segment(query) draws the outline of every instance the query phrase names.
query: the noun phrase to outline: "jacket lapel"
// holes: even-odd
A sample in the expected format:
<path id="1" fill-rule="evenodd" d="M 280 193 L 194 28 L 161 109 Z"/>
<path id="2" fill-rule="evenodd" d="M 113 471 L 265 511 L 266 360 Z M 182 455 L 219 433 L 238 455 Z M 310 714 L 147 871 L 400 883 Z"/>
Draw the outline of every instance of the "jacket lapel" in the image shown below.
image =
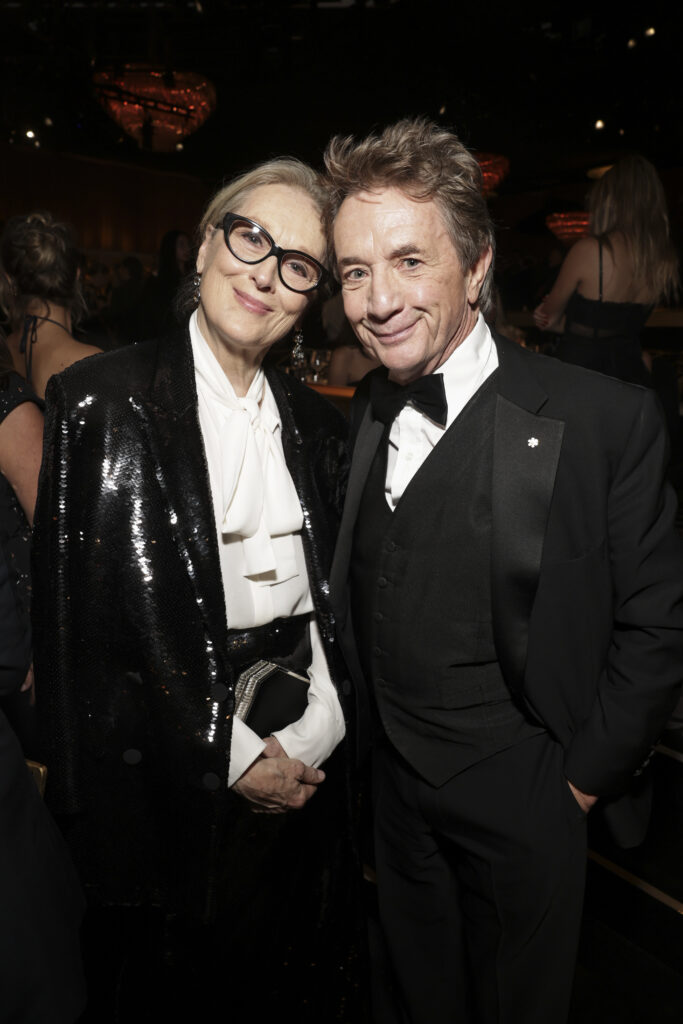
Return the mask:
<path id="1" fill-rule="evenodd" d="M 160 342 L 155 372 L 148 390 L 132 396 L 132 401 L 156 464 L 156 477 L 167 507 L 168 520 L 194 592 L 197 604 L 215 648 L 225 666 L 227 623 L 214 514 L 208 475 L 208 469 L 198 417 L 196 389 L 189 331 L 186 329 Z"/>
<path id="2" fill-rule="evenodd" d="M 548 396 L 531 372 L 526 357 L 512 342 L 496 337 L 500 368 L 494 439 L 492 498 L 492 600 L 494 632 L 497 651 L 506 680 L 514 691 L 521 691 L 526 660 L 530 616 L 537 587 L 547 521 L 552 497 L 564 430 L 564 422 L 538 415 Z"/>
<path id="3" fill-rule="evenodd" d="M 330 588 L 332 605 L 338 622 L 342 623 L 346 616 L 346 586 L 350 563 L 354 529 L 363 492 L 368 475 L 384 430 L 384 424 L 373 419 L 368 404 L 363 415 L 355 444 L 338 538 L 330 574 Z"/>

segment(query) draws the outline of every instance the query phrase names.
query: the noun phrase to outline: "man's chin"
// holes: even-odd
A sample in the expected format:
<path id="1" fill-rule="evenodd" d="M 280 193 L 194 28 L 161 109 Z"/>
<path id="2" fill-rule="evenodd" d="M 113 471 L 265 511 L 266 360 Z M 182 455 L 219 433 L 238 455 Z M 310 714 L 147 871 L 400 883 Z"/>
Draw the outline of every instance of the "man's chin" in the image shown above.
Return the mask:
<path id="1" fill-rule="evenodd" d="M 374 347 L 374 354 L 387 369 L 392 380 L 403 383 L 423 375 L 425 360 L 417 358 L 415 352 L 406 351 L 405 347 L 397 345 L 396 346 Z"/>

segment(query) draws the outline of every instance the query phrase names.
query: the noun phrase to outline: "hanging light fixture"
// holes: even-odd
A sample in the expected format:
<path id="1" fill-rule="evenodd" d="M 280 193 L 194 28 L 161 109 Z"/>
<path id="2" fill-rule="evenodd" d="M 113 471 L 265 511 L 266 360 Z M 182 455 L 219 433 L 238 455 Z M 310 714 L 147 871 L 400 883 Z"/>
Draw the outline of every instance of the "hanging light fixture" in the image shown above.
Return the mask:
<path id="1" fill-rule="evenodd" d="M 476 152 L 475 155 L 481 169 L 484 181 L 483 190 L 484 196 L 492 195 L 500 184 L 508 174 L 510 166 L 509 159 L 502 155 L 490 153 Z"/>
<path id="2" fill-rule="evenodd" d="M 572 211 L 549 214 L 545 219 L 546 226 L 561 242 L 570 243 L 588 235 L 589 231 L 589 214 L 585 211 Z"/>
<path id="3" fill-rule="evenodd" d="M 119 70 L 107 70 L 96 72 L 94 78 L 96 96 L 106 111 L 141 148 L 164 152 L 174 151 L 178 143 L 199 128 L 215 109 L 216 99 L 214 86 L 197 72 L 177 72 L 140 64 L 130 64 Z"/>

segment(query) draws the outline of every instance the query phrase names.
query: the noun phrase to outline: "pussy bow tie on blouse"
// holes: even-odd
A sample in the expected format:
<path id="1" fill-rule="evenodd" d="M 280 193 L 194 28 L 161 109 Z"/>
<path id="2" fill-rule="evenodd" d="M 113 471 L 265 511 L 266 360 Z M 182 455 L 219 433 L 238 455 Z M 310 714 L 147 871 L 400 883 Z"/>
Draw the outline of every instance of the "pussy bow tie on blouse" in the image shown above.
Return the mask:
<path id="1" fill-rule="evenodd" d="M 271 539 L 295 533 L 302 528 L 303 518 L 299 500 L 276 435 L 281 426 L 279 420 L 264 403 L 265 374 L 259 370 L 245 397 L 237 397 L 226 378 L 220 379 L 211 374 L 203 376 L 210 389 L 214 421 L 218 429 L 220 452 L 223 519 L 221 525 L 222 533 L 241 538 L 244 560 L 244 575 L 250 577 L 277 571 L 277 560 Z"/>

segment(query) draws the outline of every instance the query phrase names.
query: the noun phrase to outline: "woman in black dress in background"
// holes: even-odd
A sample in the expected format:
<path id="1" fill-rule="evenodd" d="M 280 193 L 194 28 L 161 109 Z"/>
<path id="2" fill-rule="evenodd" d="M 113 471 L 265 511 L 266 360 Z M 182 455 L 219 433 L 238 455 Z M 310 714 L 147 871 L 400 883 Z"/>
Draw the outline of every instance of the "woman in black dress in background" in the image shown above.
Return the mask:
<path id="1" fill-rule="evenodd" d="M 0 1021 L 27 1024 L 73 1024 L 86 1000 L 77 937 L 84 901 L 64 843 L 46 809 L 24 761 L 22 750 L 4 712 L 0 709 Z M 21 378 L 11 371 L 12 360 L 3 341 L 0 345 L 0 696 L 6 698 L 31 685 L 31 661 L 29 545 L 42 445 L 43 418 L 35 397 Z"/>
<path id="2" fill-rule="evenodd" d="M 563 331 L 556 353 L 559 358 L 634 383 L 652 387 L 650 375 L 643 361 L 640 340 L 640 332 L 655 304 L 676 294 L 678 286 L 678 271 L 675 251 L 670 238 L 665 194 L 655 168 L 642 156 L 634 155 L 620 160 L 595 184 L 589 196 L 590 236 L 577 242 L 567 255 L 554 286 L 534 312 L 535 323 L 542 330 Z"/>

